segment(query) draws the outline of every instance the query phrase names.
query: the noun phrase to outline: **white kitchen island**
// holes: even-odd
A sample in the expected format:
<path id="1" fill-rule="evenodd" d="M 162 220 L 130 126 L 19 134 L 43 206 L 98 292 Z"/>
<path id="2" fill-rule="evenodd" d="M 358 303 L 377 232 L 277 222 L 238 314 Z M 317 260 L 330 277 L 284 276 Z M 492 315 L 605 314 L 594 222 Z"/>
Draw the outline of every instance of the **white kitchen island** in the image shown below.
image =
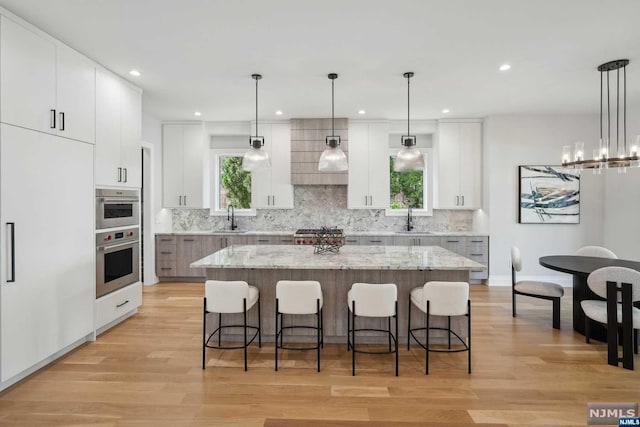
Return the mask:
<path id="1" fill-rule="evenodd" d="M 275 325 L 275 286 L 278 280 L 316 280 L 321 283 L 324 301 L 324 333 L 326 342 L 341 342 L 346 340 L 347 330 L 347 293 L 353 283 L 395 283 L 398 288 L 398 312 L 400 337 L 406 337 L 409 295 L 411 290 L 432 280 L 453 281 L 469 281 L 469 270 L 483 268 L 481 264 L 437 246 L 343 246 L 337 254 L 314 254 L 314 246 L 286 245 L 241 245 L 224 248 L 191 264 L 192 268 L 205 268 L 207 279 L 222 280 L 243 280 L 259 289 L 262 306 L 262 321 L 263 339 L 273 340 Z M 386 320 L 358 318 L 357 327 L 369 327 L 386 328 Z M 461 319 L 452 319 L 452 327 L 460 336 L 466 336 L 466 322 Z M 311 332 L 300 330 L 291 335 L 290 341 L 305 341 Z M 412 325 L 424 324 L 424 315 L 418 310 L 413 310 Z M 302 317 L 296 320 L 296 324 L 313 324 L 316 316 Z M 257 310 L 252 310 L 248 317 L 250 325 L 257 323 Z M 239 323 L 228 314 L 227 319 L 223 319 L 224 324 Z M 234 340 L 239 339 L 232 331 L 225 339 Z M 380 342 L 386 342 L 387 337 L 383 336 Z M 286 318 L 291 323 L 291 315 Z M 211 320 L 211 330 L 215 326 Z M 377 341 L 373 335 L 370 340 Z"/>

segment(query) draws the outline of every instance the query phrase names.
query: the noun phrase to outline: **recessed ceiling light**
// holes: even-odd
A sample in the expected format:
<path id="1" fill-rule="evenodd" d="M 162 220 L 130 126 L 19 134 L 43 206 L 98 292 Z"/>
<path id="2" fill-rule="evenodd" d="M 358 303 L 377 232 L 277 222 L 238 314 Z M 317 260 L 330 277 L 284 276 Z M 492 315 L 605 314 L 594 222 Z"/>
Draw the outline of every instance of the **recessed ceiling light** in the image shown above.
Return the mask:
<path id="1" fill-rule="evenodd" d="M 444 109 L 443 108 L 442 113 L 446 114 L 450 112 L 450 110 L 448 109 Z"/>
<path id="2" fill-rule="evenodd" d="M 138 70 L 132 69 L 134 70 L 130 70 L 129 73 L 130 75 L 138 77 L 142 75 L 141 74 Z"/>
<path id="3" fill-rule="evenodd" d="M 366 111 L 364 110 L 360 110 L 359 109 L 358 114 L 362 115 L 366 114 Z"/>
<path id="4" fill-rule="evenodd" d="M 509 64 L 501 64 L 499 68 L 500 71 L 507 71 L 511 69 L 511 65 Z"/>
<path id="5" fill-rule="evenodd" d="M 277 115 L 281 115 L 284 113 L 280 110 L 278 110 L 274 113 Z"/>
<path id="6" fill-rule="evenodd" d="M 197 111 L 195 111 L 194 114 L 196 116 L 201 116 L 201 112 Z"/>

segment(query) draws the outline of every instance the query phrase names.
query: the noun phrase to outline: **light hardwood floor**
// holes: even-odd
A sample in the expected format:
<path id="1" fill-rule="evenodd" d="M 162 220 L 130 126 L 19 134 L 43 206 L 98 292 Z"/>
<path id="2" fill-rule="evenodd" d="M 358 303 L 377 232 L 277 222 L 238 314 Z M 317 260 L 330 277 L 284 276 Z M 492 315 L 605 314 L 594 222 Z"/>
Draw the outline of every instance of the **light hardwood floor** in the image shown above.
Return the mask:
<path id="1" fill-rule="evenodd" d="M 473 374 L 466 374 L 466 354 L 431 354 L 430 375 L 424 376 L 424 354 L 416 344 L 407 352 L 405 341 L 401 345 L 399 378 L 393 376 L 393 356 L 358 355 L 358 375 L 352 378 L 346 345 L 328 344 L 322 352 L 322 372 L 315 372 L 315 352 L 283 352 L 280 372 L 273 372 L 273 344 L 250 347 L 248 373 L 242 370 L 242 350 L 208 351 L 208 369 L 201 370 L 201 333 L 203 284 L 164 283 L 144 288 L 144 303 L 137 315 L 45 368 L 0 395 L 0 426 L 111 425 L 185 426 L 190 425 L 259 426 L 361 426 L 468 425 L 586 425 L 586 402 L 622 401 L 633 402 L 640 400 L 640 359 L 637 355 L 635 372 L 607 365 L 606 344 L 600 343 L 585 344 L 584 337 L 573 332 L 571 325 L 571 295 L 562 299 L 562 330 L 551 328 L 551 306 L 548 302 L 519 297 L 519 318 L 511 318 L 510 288 L 472 287 Z"/>

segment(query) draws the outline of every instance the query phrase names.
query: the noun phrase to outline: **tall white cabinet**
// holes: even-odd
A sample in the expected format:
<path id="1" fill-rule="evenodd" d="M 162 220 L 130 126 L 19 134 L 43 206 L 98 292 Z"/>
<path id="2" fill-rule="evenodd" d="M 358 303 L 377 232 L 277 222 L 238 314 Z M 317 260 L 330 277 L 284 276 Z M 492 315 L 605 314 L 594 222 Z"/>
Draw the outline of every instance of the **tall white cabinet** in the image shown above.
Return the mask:
<path id="1" fill-rule="evenodd" d="M 208 208 L 208 190 L 204 185 L 205 176 L 208 176 L 204 167 L 208 160 L 203 123 L 193 124 L 163 124 L 163 207 L 168 208 L 178 207 L 189 208 Z"/>
<path id="2" fill-rule="evenodd" d="M 482 188 L 481 177 L 482 145 L 482 123 L 474 121 L 462 122 L 446 122 L 438 123 L 438 135 L 437 156 L 438 160 L 436 209 L 477 209 L 481 207 L 481 192 Z"/>
<path id="3" fill-rule="evenodd" d="M 259 128 L 260 136 L 264 136 L 265 142 L 263 149 L 269 153 L 272 168 L 252 172 L 251 203 L 251 208 L 272 209 L 293 209 L 293 187 L 291 183 L 291 154 L 290 123 L 274 123 L 264 124 L 260 123 Z M 252 127 L 252 134 L 255 135 L 255 123 Z M 247 140 L 247 149 L 250 147 Z"/>
<path id="4" fill-rule="evenodd" d="M 0 259 L 0 382 L 4 383 L 93 332 L 94 328 L 95 274 L 94 208 L 93 167 L 93 145 L 9 125 L 1 124 L 0 130 L 0 245 L 2 252 Z"/>
<path id="5" fill-rule="evenodd" d="M 384 209 L 389 207 L 390 198 L 389 153 L 389 128 L 386 122 L 351 122 L 349 124 L 349 146 L 348 203 L 348 209 Z"/>
<path id="6" fill-rule="evenodd" d="M 37 33 L 20 25 L 3 15 L 0 19 L 0 84 L 2 88 L 2 97 L 0 102 L 1 122 L 56 135 L 91 143 L 95 142 L 95 67 L 89 60 L 68 47 L 57 44 L 45 35 Z"/>
<path id="7" fill-rule="evenodd" d="M 96 185 L 103 187 L 122 187 L 139 188 L 141 184 L 141 111 L 142 99 L 140 90 L 130 85 L 111 73 L 101 70 L 96 70 L 96 79 Z"/>

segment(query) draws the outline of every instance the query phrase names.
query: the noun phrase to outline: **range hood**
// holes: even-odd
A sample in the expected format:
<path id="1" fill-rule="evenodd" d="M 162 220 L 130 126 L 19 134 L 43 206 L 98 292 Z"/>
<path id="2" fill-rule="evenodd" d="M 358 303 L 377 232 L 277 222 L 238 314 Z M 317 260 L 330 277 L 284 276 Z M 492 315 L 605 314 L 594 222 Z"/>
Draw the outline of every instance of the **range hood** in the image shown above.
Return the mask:
<path id="1" fill-rule="evenodd" d="M 320 118 L 318 119 L 291 119 L 291 184 L 296 185 L 348 185 L 348 171 L 338 172 L 318 172 L 318 163 L 321 155 L 325 148 L 325 137 L 331 134 L 331 118 Z M 348 118 L 335 118 L 335 134 L 340 136 L 342 150 L 348 155 Z"/>

